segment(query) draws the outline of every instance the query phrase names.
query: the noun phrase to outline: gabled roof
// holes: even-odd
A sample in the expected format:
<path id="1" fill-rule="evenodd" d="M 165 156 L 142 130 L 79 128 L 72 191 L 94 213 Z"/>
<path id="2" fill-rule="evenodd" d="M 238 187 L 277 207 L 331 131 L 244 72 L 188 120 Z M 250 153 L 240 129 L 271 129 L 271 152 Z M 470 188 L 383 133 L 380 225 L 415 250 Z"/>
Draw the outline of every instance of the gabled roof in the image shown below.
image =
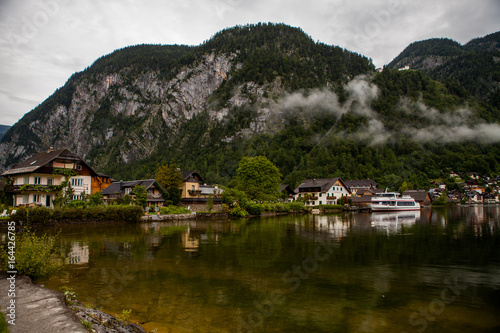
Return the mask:
<path id="1" fill-rule="evenodd" d="M 193 178 L 198 179 L 198 181 L 203 183 L 204 181 L 200 174 L 195 171 L 191 170 L 184 170 L 186 171 L 181 171 L 183 181 L 186 182 L 189 178 Z"/>
<path id="2" fill-rule="evenodd" d="M 101 192 L 104 195 L 110 195 L 120 193 L 124 193 L 125 189 L 128 188 L 132 188 L 136 186 L 141 185 L 148 189 L 154 184 L 158 187 L 163 190 L 163 188 L 157 183 L 155 179 L 150 179 L 146 180 L 123 181 L 117 181 L 112 183 L 105 189 Z"/>
<path id="3" fill-rule="evenodd" d="M 17 174 L 34 172 L 40 168 L 46 165 L 50 162 L 56 159 L 63 160 L 70 162 L 78 162 L 82 163 L 85 167 L 89 169 L 94 176 L 98 174 L 91 168 L 77 155 L 73 153 L 69 150 L 65 148 L 55 150 L 49 150 L 31 157 L 26 160 L 15 165 L 10 169 L 1 174 L 3 176 Z"/>
<path id="4" fill-rule="evenodd" d="M 294 195 L 298 193 L 288 185 L 290 184 L 280 184 L 279 187 L 279 191 L 281 192 L 285 190 L 289 193 Z"/>
<path id="5" fill-rule="evenodd" d="M 375 188 L 377 187 L 377 183 L 373 180 L 369 179 L 364 179 L 366 180 L 346 180 L 344 183 L 350 188 L 354 187 L 359 188 Z"/>
<path id="6" fill-rule="evenodd" d="M 425 201 L 425 200 L 429 194 L 427 191 L 423 190 L 406 190 L 408 191 L 404 191 L 403 195 L 407 195 L 413 198 L 417 202 L 421 202 Z"/>
<path id="7" fill-rule="evenodd" d="M 342 179 L 337 177 L 338 178 L 333 178 L 311 179 L 307 179 L 302 182 L 297 188 L 296 190 L 295 190 L 297 194 L 300 190 L 300 189 L 309 188 L 317 188 L 319 187 L 321 192 L 325 192 L 329 190 L 337 181 L 340 181 L 342 185 L 346 188 L 349 193 L 351 189 L 347 186 L 346 185 Z"/>

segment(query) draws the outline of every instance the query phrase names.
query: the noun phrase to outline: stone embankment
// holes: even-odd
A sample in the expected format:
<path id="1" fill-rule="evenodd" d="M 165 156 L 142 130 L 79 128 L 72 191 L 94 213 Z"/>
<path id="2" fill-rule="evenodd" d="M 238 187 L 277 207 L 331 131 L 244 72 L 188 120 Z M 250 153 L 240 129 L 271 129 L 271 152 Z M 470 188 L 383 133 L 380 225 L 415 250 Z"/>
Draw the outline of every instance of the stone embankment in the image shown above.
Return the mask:
<path id="1" fill-rule="evenodd" d="M 174 214 L 146 215 L 141 217 L 141 220 L 146 221 L 162 221 L 183 220 L 192 220 L 196 219 L 197 215 L 193 212 L 194 213 L 184 214 Z"/>
<path id="2" fill-rule="evenodd" d="M 103 333 L 130 333 L 135 332 L 146 333 L 144 329 L 138 325 L 121 321 L 110 315 L 98 310 L 86 308 L 79 301 L 70 301 L 68 306 L 64 293 L 44 288 L 43 286 L 32 283 L 28 277 L 15 276 L 15 279 L 9 279 L 5 273 L 0 273 L 0 304 L 1 310 L 5 315 L 6 321 L 10 322 L 8 326 L 10 333 L 25 333 L 29 332 L 38 333 L 86 333 L 90 332 Z"/>

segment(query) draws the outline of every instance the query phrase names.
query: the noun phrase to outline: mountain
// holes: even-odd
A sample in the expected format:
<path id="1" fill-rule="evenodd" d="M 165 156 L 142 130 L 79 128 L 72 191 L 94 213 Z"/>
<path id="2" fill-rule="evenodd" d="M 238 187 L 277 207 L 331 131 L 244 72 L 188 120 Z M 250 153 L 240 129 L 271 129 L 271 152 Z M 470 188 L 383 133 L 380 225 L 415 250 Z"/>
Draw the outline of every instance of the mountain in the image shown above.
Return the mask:
<path id="1" fill-rule="evenodd" d="M 10 126 L 4 125 L 0 125 L 0 141 L 1 139 L 6 132 L 12 127 Z"/>
<path id="2" fill-rule="evenodd" d="M 143 159 L 171 145 L 184 123 L 203 111 L 208 112 L 211 119 L 222 119 L 248 105 L 264 105 L 277 96 L 300 88 L 339 87 L 349 78 L 369 71 L 374 67 L 366 58 L 337 47 L 316 43 L 299 29 L 280 24 L 260 24 L 242 27 L 236 27 L 219 32 L 203 45 L 192 47 L 177 45 L 141 45 L 129 47 L 98 59 L 92 66 L 72 76 L 67 83 L 41 104 L 22 118 L 3 138 L 0 145 L 0 164 L 6 167 L 48 146 L 67 147 L 87 160 L 98 168 Z"/>
<path id="3" fill-rule="evenodd" d="M 412 69 L 423 71 L 434 79 L 443 81 L 455 89 L 455 93 L 459 95 L 472 95 L 493 106 L 500 109 L 500 31 L 481 38 L 475 38 L 463 46 L 455 41 L 448 39 L 431 39 L 410 44 L 405 50 L 389 63 L 388 67 L 394 69 L 408 66 Z"/>
<path id="4" fill-rule="evenodd" d="M 157 165 L 166 161 L 175 161 L 182 169 L 198 170 L 209 183 L 228 184 L 235 174 L 239 159 L 244 156 L 265 155 L 278 166 L 286 181 L 293 186 L 306 178 L 339 177 L 356 179 L 367 178 L 376 179 L 382 186 L 399 187 L 404 181 L 411 186 L 426 187 L 429 179 L 442 177 L 450 168 L 458 172 L 474 171 L 489 174 L 499 172 L 500 146 L 499 110 L 494 101 L 495 93 L 476 94 L 457 79 L 444 79 L 424 66 L 420 71 L 400 71 L 387 67 L 378 75 L 369 59 L 363 56 L 338 47 L 315 42 L 300 29 L 281 24 L 257 24 L 230 28 L 219 32 L 200 46 L 168 45 L 137 45 L 118 50 L 97 60 L 89 67 L 71 77 L 63 87 L 26 115 L 5 134 L 0 143 L 0 165 L 5 168 L 48 147 L 67 148 L 84 158 L 92 167 L 117 179 L 138 179 L 151 176 Z M 428 42 L 424 48 L 411 50 L 400 60 L 422 57 L 432 52 L 442 57 L 442 64 L 433 68 L 454 68 L 451 61 L 465 53 L 497 52 L 490 50 L 495 38 L 474 40 L 470 51 L 450 40 Z M 492 78 L 486 80 L 488 85 L 497 82 Z"/>

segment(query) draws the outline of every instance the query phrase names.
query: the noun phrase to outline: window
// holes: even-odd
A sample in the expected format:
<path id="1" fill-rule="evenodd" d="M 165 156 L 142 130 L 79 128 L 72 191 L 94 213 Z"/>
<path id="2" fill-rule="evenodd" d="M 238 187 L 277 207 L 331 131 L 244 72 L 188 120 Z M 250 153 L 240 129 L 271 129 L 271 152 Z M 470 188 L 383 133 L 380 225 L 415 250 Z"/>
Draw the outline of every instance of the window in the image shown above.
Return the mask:
<path id="1" fill-rule="evenodd" d="M 83 186 L 83 179 L 77 178 L 72 178 L 71 181 L 71 185 L 74 186 Z"/>
<path id="2" fill-rule="evenodd" d="M 41 195 L 39 194 L 34 194 L 33 197 L 33 202 L 37 203 L 41 202 Z"/>
<path id="3" fill-rule="evenodd" d="M 192 191 L 196 190 L 195 189 L 195 185 L 192 185 Z"/>
<path id="4" fill-rule="evenodd" d="M 80 195 L 73 195 L 72 199 L 75 200 L 82 200 L 82 195 L 78 194 Z"/>
<path id="5" fill-rule="evenodd" d="M 319 193 L 319 197 L 322 197 L 322 193 Z"/>
<path id="6" fill-rule="evenodd" d="M 29 184 L 29 175 L 28 177 L 24 177 L 24 184 Z"/>
<path id="7" fill-rule="evenodd" d="M 319 201 L 319 205 L 322 205 L 322 201 Z"/>
<path id="8" fill-rule="evenodd" d="M 29 203 L 29 195 L 23 195 L 23 203 L 25 204 Z"/>
<path id="9" fill-rule="evenodd" d="M 82 170 L 82 165 L 78 165 L 77 168 L 78 170 Z"/>
<path id="10" fill-rule="evenodd" d="M 34 177 L 34 184 L 36 185 L 40 185 L 41 183 L 41 177 Z"/>
<path id="11" fill-rule="evenodd" d="M 132 192 L 132 188 L 126 188 L 125 191 L 126 194 L 130 194 Z"/>
<path id="12" fill-rule="evenodd" d="M 47 178 L 47 185 L 53 185 L 53 178 Z"/>

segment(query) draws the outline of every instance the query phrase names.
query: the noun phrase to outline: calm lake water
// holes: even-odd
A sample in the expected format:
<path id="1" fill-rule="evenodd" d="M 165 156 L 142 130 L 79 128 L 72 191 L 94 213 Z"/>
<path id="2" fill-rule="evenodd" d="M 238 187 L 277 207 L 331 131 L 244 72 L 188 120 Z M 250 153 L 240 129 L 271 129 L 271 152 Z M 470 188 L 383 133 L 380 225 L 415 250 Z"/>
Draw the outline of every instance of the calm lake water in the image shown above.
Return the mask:
<path id="1" fill-rule="evenodd" d="M 66 258 L 66 269 L 61 275 L 41 283 L 52 289 L 63 290 L 64 286 L 72 288 L 81 302 L 94 305 L 112 314 L 121 314 L 122 310 L 132 309 L 131 317 L 149 331 L 166 332 L 500 332 L 500 206 L 425 210 L 420 212 L 383 214 L 354 213 L 350 214 L 291 216 L 231 221 L 204 221 L 148 223 L 137 225 L 103 226 L 66 226 L 48 229 L 48 234 L 55 234 L 61 229 L 58 245 Z"/>

